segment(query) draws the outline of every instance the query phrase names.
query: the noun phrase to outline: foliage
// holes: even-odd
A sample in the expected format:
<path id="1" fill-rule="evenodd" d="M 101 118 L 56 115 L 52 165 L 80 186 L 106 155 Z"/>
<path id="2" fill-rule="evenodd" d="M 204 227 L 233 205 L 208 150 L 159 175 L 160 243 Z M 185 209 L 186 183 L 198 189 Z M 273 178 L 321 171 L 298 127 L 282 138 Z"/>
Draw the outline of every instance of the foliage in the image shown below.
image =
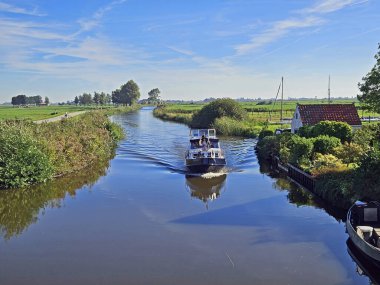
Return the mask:
<path id="1" fill-rule="evenodd" d="M 132 80 L 130 80 L 125 84 L 123 85 L 118 89 L 112 92 L 112 102 L 116 104 L 131 105 L 137 102 L 140 97 L 140 93 L 138 85 Z"/>
<path id="2" fill-rule="evenodd" d="M 160 98 L 159 94 L 161 93 L 159 89 L 157 88 L 155 88 L 151 90 L 148 93 L 148 102 L 151 103 L 158 103 L 159 101 L 159 96 Z"/>
<path id="3" fill-rule="evenodd" d="M 264 128 L 260 131 L 259 135 L 258 139 L 259 137 L 259 141 L 260 140 L 267 136 L 273 136 L 274 134 L 273 130 L 269 130 L 269 129 Z"/>
<path id="4" fill-rule="evenodd" d="M 278 155 L 278 154 L 280 150 L 280 142 L 278 136 L 266 136 L 261 140 L 257 142 L 256 148 L 258 153 L 258 157 L 266 159 L 270 157 L 272 155 Z"/>
<path id="5" fill-rule="evenodd" d="M 211 126 L 217 118 L 225 117 L 229 117 L 236 120 L 243 120 L 246 116 L 246 112 L 239 104 L 239 103 L 232 99 L 227 98 L 223 99 L 218 99 L 206 105 L 198 112 L 194 114 L 191 124 L 192 127 L 203 128 L 207 128 Z"/>
<path id="6" fill-rule="evenodd" d="M 376 62 L 374 66 L 371 70 L 366 76 L 362 78 L 362 83 L 358 83 L 359 90 L 362 94 L 357 96 L 360 101 L 365 104 L 366 108 L 380 113 L 380 43 L 378 47 L 379 51 L 375 56 Z"/>
<path id="7" fill-rule="evenodd" d="M 350 164 L 358 164 L 365 153 L 366 151 L 367 150 L 360 145 L 353 142 L 349 143 L 345 142 L 345 143 L 340 145 L 334 149 L 334 155 L 338 158 L 342 160 L 342 162 L 347 164 L 347 166 Z"/>
<path id="8" fill-rule="evenodd" d="M 25 95 L 18 95 L 14 97 L 12 97 L 12 105 L 18 105 L 35 104 L 37 105 L 43 102 L 42 97 L 38 95 L 36 96 L 29 96 L 29 97 Z"/>
<path id="9" fill-rule="evenodd" d="M 354 187 L 354 171 L 351 169 L 345 171 L 339 172 L 332 172 L 319 175 L 316 184 L 315 191 L 318 196 L 327 201 L 334 206 L 346 209 L 350 207 L 355 200 L 360 198 L 355 194 L 356 190 Z"/>
<path id="10" fill-rule="evenodd" d="M 323 121 L 313 126 L 301 127 L 298 135 L 308 138 L 313 137 L 317 137 L 323 135 L 327 135 L 327 136 L 339 138 L 341 142 L 350 141 L 352 137 L 352 131 L 351 126 L 344 122 L 327 121 Z"/>
<path id="11" fill-rule="evenodd" d="M 321 135 L 313 139 L 313 152 L 324 154 L 332 153 L 333 149 L 341 145 L 341 143 L 339 139 L 335 137 L 332 137 L 324 135 Z"/>
<path id="12" fill-rule="evenodd" d="M 380 133 L 380 123 L 376 123 L 376 124 L 365 125 L 359 130 L 358 130 L 354 133 L 352 141 L 359 145 L 365 150 L 367 150 L 371 148 L 375 148 L 379 149 Z"/>
<path id="13" fill-rule="evenodd" d="M 49 158 L 43 151 L 41 144 L 36 139 L 30 131 L 31 125 L 25 125 L 19 122 L 2 122 L 0 125 L 0 188 L 19 187 L 34 183 L 43 182 L 50 178 L 53 172 Z"/>
<path id="14" fill-rule="evenodd" d="M 342 160 L 331 154 L 326 154 L 316 153 L 315 157 L 313 161 L 313 167 L 311 170 L 311 174 L 315 176 L 317 176 L 328 173 L 342 172 L 348 170 L 348 167 L 344 164 L 343 164 Z"/>
<path id="15" fill-rule="evenodd" d="M 360 195 L 362 197 L 367 200 L 380 200 L 380 150 L 375 150 L 377 151 L 372 151 L 368 153 L 362 158 L 360 162 L 360 167 L 356 171 L 355 181 L 356 189 Z"/>
<path id="16" fill-rule="evenodd" d="M 301 137 L 297 135 L 293 135 L 292 137 L 291 135 L 290 148 L 290 153 L 289 162 L 295 165 L 301 166 L 301 164 L 304 164 L 306 160 L 307 161 L 308 161 L 312 153 L 313 148 L 313 144 L 312 141 L 306 138 Z"/>

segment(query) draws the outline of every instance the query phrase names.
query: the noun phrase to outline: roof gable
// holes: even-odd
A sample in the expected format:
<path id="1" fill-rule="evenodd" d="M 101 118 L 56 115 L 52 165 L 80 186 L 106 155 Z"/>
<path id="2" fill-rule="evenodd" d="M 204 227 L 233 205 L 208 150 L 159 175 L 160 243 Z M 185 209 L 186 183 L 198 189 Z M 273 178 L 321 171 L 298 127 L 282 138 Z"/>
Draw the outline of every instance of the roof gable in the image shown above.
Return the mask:
<path id="1" fill-rule="evenodd" d="M 345 122 L 351 125 L 361 125 L 361 121 L 358 114 L 357 110 L 354 104 L 318 104 L 304 105 L 298 104 L 299 111 L 301 120 L 304 125 L 314 125 L 322 121 L 332 121 Z"/>

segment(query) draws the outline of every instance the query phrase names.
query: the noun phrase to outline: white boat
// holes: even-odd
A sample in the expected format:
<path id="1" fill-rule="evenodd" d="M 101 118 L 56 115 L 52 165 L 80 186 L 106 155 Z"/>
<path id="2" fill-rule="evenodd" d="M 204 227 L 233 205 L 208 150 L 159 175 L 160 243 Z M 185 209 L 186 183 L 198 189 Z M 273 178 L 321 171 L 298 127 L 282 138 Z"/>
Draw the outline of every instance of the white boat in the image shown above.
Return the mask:
<path id="1" fill-rule="evenodd" d="M 225 167 L 226 163 L 225 157 L 220 145 L 219 139 L 216 137 L 216 133 L 215 129 L 190 129 L 190 138 L 189 147 L 186 153 L 185 162 L 186 160 L 186 167 L 192 172 L 198 173 L 213 172 L 218 171 L 224 167 Z"/>
<path id="2" fill-rule="evenodd" d="M 356 202 L 349 210 L 347 215 L 346 226 L 348 234 L 350 238 L 354 245 L 372 261 L 376 263 L 376 265 L 380 265 L 380 203 L 373 201 L 366 203 L 360 202 Z"/>

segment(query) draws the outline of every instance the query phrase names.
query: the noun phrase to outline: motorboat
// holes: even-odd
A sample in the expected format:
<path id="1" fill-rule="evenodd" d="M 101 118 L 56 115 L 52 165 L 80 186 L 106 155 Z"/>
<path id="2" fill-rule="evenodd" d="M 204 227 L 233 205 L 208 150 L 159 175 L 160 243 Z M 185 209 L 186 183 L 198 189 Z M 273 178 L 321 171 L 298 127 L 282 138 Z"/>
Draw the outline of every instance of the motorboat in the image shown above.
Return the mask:
<path id="1" fill-rule="evenodd" d="M 356 247 L 372 261 L 376 263 L 377 266 L 380 265 L 380 203 L 375 201 L 370 202 L 366 203 L 357 201 L 350 209 L 347 214 L 346 226 L 347 232 L 351 240 Z"/>
<path id="2" fill-rule="evenodd" d="M 215 172 L 219 171 L 226 166 L 226 160 L 224 156 L 224 153 L 221 148 L 219 140 L 216 136 L 216 132 L 215 129 L 190 129 L 190 138 L 189 147 L 186 153 L 185 162 L 186 160 L 186 166 L 191 172 L 196 173 Z"/>

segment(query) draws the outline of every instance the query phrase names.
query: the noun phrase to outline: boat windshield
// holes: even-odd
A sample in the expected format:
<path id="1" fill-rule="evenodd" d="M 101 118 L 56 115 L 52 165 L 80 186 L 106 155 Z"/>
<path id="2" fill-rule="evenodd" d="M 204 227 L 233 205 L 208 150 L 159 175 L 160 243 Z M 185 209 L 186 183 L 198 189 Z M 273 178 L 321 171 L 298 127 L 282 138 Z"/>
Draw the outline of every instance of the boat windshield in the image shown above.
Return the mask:
<path id="1" fill-rule="evenodd" d="M 203 136 L 207 138 L 214 138 L 216 137 L 216 133 L 215 129 L 191 129 L 190 132 L 190 136 L 194 138 L 196 137 L 201 138 Z"/>

